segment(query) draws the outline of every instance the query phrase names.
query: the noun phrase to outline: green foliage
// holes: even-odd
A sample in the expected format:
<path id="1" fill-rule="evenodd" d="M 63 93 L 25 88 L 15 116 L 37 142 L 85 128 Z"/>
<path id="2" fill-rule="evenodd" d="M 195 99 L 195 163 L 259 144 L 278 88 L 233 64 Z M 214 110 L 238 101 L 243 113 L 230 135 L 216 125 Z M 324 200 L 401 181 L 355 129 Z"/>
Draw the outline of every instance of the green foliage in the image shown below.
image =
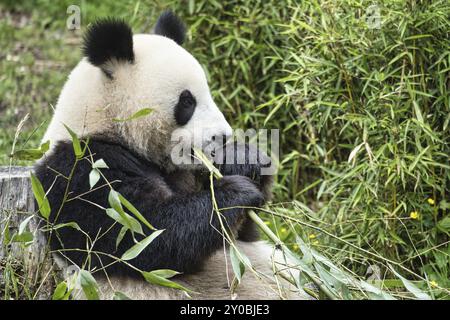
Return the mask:
<path id="1" fill-rule="evenodd" d="M 48 219 L 51 211 L 50 205 L 42 185 L 35 175 L 32 173 L 30 174 L 31 178 L 32 190 L 38 205 L 38 208 L 42 216 L 46 219 Z"/>
<path id="2" fill-rule="evenodd" d="M 88 300 L 99 300 L 98 285 L 95 279 L 89 271 L 85 270 L 80 270 L 79 273 L 79 282 L 82 289 L 85 295 Z"/>
<path id="3" fill-rule="evenodd" d="M 17 159 L 20 160 L 25 160 L 32 161 L 40 159 L 49 149 L 50 143 L 50 141 L 46 141 L 45 143 L 41 144 L 41 145 L 37 150 L 36 148 L 24 149 L 16 151 L 12 156 L 12 157 Z"/>
<path id="4" fill-rule="evenodd" d="M 167 279 L 169 279 L 179 273 L 177 272 L 173 272 L 172 270 L 168 270 L 162 269 L 164 270 L 156 270 L 148 272 L 141 272 L 141 273 L 146 281 L 152 284 L 169 288 L 171 288 L 184 291 L 187 296 L 189 296 L 189 293 L 193 291 L 183 286 L 176 282 Z"/>
<path id="5" fill-rule="evenodd" d="M 132 120 L 140 118 L 148 115 L 152 113 L 154 111 L 150 108 L 143 108 L 135 113 L 129 117 L 125 119 L 114 119 L 111 121 L 116 122 L 123 122 Z"/>
<path id="6" fill-rule="evenodd" d="M 124 253 L 121 258 L 123 260 L 131 260 L 137 257 L 147 246 L 151 244 L 155 238 L 159 236 L 164 230 L 160 230 L 156 231 L 153 231 L 151 235 L 142 240 L 142 241 L 138 242 Z"/>
<path id="7" fill-rule="evenodd" d="M 381 29 L 369 29 L 364 20 L 365 6 L 363 1 L 327 1 L 319 6 L 313 2 L 300 5 L 293 11 L 290 20 L 281 26 L 286 46 L 275 51 L 284 53 L 282 67 L 286 76 L 278 81 L 286 88 L 284 94 L 263 108 L 269 109 L 284 98 L 282 106 L 267 123 L 285 128 L 283 146 L 285 154 L 282 164 L 280 185 L 291 197 L 315 208 L 316 213 L 311 216 L 320 227 L 358 247 L 367 249 L 398 262 L 417 273 L 434 280 L 442 286 L 449 287 L 450 251 L 448 233 L 442 232 L 438 226 L 448 219 L 449 210 L 440 206 L 449 196 L 449 98 L 448 73 L 450 64 L 449 23 L 450 4 L 445 1 L 425 2 L 384 1 L 380 3 L 382 22 Z M 361 274 L 367 266 L 367 257 L 359 268 L 351 261 L 357 258 L 356 252 L 347 252 L 342 243 L 322 234 L 318 241 L 323 245 L 337 247 L 326 251 Z"/>

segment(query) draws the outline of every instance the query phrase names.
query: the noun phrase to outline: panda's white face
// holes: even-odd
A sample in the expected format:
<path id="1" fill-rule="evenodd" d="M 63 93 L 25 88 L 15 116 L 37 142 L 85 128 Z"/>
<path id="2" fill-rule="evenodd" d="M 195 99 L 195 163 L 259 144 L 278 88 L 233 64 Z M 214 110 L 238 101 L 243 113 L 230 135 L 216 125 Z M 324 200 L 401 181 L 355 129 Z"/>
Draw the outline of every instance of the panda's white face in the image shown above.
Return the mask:
<path id="1" fill-rule="evenodd" d="M 117 124 L 118 128 L 126 139 L 130 139 L 129 144 L 138 147 L 144 152 L 155 150 L 155 146 L 160 145 L 156 149 L 158 153 L 163 149 L 166 156 L 170 156 L 175 148 L 181 144 L 185 151 L 190 151 L 192 146 L 205 147 L 209 148 L 224 141 L 222 137 L 232 135 L 232 129 L 212 99 L 204 71 L 198 62 L 190 53 L 170 39 L 156 35 L 140 34 L 133 37 L 135 59 L 134 64 L 117 68 L 114 74 L 110 92 L 114 92 L 114 105 L 118 105 L 117 112 L 117 118 L 126 118 L 143 108 L 149 107 L 155 111 L 151 115 L 135 120 Z M 191 163 L 190 152 L 187 152 L 182 159 L 176 159 L 186 164 Z M 161 155 L 148 155 L 154 160 Z"/>
<path id="2" fill-rule="evenodd" d="M 58 101 L 52 121 L 44 139 L 56 140 L 67 137 L 63 129 L 62 123 L 66 124 L 78 133 L 86 135 L 97 134 L 119 136 L 132 148 L 143 156 L 161 165 L 173 164 L 173 149 L 182 146 L 185 152 L 193 146 L 210 148 L 223 143 L 223 138 L 232 135 L 232 129 L 212 99 L 204 71 L 196 59 L 176 42 L 180 36 L 176 32 L 170 40 L 174 27 L 183 28 L 174 16 L 162 16 L 155 27 L 160 34 L 140 34 L 131 36 L 131 32 L 123 22 L 110 20 L 93 26 L 85 38 L 85 53 L 88 59 L 83 59 L 71 74 Z M 112 119 L 125 119 L 144 108 L 150 108 L 154 111 L 150 115 L 129 121 L 117 122 Z M 180 163 L 190 162 L 190 152 L 185 153 Z"/>

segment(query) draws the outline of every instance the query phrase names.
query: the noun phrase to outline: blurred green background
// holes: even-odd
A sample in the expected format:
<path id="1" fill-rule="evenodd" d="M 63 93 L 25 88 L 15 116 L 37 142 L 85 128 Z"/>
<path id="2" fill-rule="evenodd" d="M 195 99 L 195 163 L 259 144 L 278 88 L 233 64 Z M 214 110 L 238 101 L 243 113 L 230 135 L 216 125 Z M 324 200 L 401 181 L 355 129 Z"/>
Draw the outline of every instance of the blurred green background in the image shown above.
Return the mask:
<path id="1" fill-rule="evenodd" d="M 353 0 L 313 1 L 130 1 L 0 1 L 0 164 L 9 164 L 9 157 L 17 126 L 26 114 L 30 115 L 19 135 L 16 149 L 37 147 L 50 118 L 59 93 L 69 72 L 81 58 L 80 47 L 83 31 L 96 18 L 108 16 L 122 17 L 132 25 L 134 32 L 149 32 L 163 9 L 172 8 L 190 27 L 186 46 L 206 69 L 214 98 L 234 128 L 277 128 L 281 130 L 281 153 L 274 200 L 266 221 L 291 248 L 298 251 L 298 237 L 345 269 L 362 278 L 372 276 L 374 264 L 380 268 L 377 277 L 385 288 L 401 291 L 402 282 L 388 281 L 393 277 L 389 264 L 435 297 L 448 298 L 450 283 L 449 149 L 450 93 L 450 5 L 448 1 L 377 1 L 377 7 L 371 7 L 372 1 Z M 71 3 L 81 7 L 81 30 L 71 31 L 66 28 L 67 8 Z"/>

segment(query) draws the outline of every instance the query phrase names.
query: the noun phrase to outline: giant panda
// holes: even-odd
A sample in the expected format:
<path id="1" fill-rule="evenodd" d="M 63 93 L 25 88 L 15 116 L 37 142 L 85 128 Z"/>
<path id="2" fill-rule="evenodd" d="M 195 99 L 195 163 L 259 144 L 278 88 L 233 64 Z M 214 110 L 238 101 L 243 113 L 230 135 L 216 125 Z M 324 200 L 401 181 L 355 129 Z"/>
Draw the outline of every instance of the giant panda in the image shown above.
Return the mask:
<path id="1" fill-rule="evenodd" d="M 291 296 L 291 289 L 273 279 L 274 249 L 268 244 L 258 240 L 256 229 L 243 207 L 260 207 L 269 199 L 272 177 L 260 175 L 260 164 L 218 165 L 224 177 L 213 182 L 214 197 L 219 208 L 229 208 L 223 212 L 227 227 L 236 239 L 236 245 L 250 260 L 257 273 L 247 271 L 238 287 L 232 292 L 230 288 L 233 276 L 228 249 L 221 234 L 217 216 L 213 214 L 213 207 L 209 176 L 200 165 L 174 164 L 170 153 L 176 142 L 171 137 L 176 130 L 182 129 L 186 135 L 200 129 L 204 133 L 200 142 L 201 146 L 223 144 L 225 139 L 232 135 L 232 128 L 212 99 L 204 71 L 197 60 L 182 47 L 185 36 L 185 25 L 170 11 L 165 11 L 159 18 L 151 34 L 133 34 L 131 29 L 124 21 L 110 18 L 97 21 L 89 27 L 84 37 L 83 58 L 69 75 L 57 102 L 52 119 L 42 141 L 51 141 L 51 149 L 33 166 L 36 176 L 42 184 L 51 207 L 50 222 L 60 225 L 69 222 L 76 222 L 82 231 L 68 226 L 54 230 L 49 237 L 50 245 L 61 265 L 74 266 L 91 270 L 98 284 L 101 298 L 109 299 L 118 291 L 133 299 L 182 299 L 188 296 L 182 291 L 150 284 L 134 269 L 97 252 L 120 256 L 143 237 L 127 232 L 116 249 L 116 241 L 122 226 L 104 212 L 108 205 L 109 185 L 102 179 L 91 191 L 89 181 L 93 161 L 103 159 L 109 168 L 100 169 L 105 179 L 122 195 L 139 210 L 154 227 L 166 230 L 129 263 L 140 270 L 172 269 L 180 273 L 172 280 L 192 290 L 191 297 L 195 299 L 277 299 Z M 65 125 L 87 142 L 85 156 L 77 161 L 69 131 Z M 154 111 L 149 115 L 128 121 L 113 121 L 125 118 L 148 106 Z M 151 234 L 152 230 L 144 226 L 145 235 Z M 249 151 L 246 145 L 235 150 Z M 88 258 L 87 247 L 93 252 Z"/>

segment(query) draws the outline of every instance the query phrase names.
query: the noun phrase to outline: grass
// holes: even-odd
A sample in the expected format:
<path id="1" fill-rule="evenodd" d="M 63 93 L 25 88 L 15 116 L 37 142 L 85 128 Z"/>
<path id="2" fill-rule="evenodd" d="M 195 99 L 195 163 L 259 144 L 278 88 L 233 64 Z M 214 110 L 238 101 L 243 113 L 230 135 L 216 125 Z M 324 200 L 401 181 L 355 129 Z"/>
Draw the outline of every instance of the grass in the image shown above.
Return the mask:
<path id="1" fill-rule="evenodd" d="M 82 13 L 82 29 L 97 17 L 118 16 L 130 22 L 136 32 L 148 32 L 159 13 L 166 7 L 173 8 L 189 25 L 188 48 L 206 69 L 214 98 L 235 128 L 281 128 L 281 155 L 273 202 L 262 215 L 268 225 L 290 250 L 310 259 L 307 264 L 315 275 L 326 283 L 334 283 L 328 273 L 334 270 L 329 264 L 359 280 L 371 279 L 396 297 L 405 298 L 415 297 L 406 287 L 399 274 L 411 281 L 435 299 L 448 299 L 450 284 L 449 148 L 450 96 L 450 61 L 449 26 L 450 6 L 447 1 L 378 1 L 381 18 L 380 28 L 371 28 L 367 23 L 367 0 L 289 1 L 276 2 L 257 0 L 231 2 L 197 1 L 156 1 L 152 4 L 128 0 L 119 2 L 107 1 L 80 2 Z M 43 0 L 32 6 L 26 1 L 6 1 L 0 5 L 0 44 L 3 49 L 0 61 L 0 163 L 8 164 L 16 127 L 25 114 L 30 113 L 18 141 L 17 148 L 37 147 L 67 74 L 80 58 L 79 47 L 82 33 L 65 29 L 66 8 L 73 1 L 52 2 Z M 339 298 L 367 297 L 340 290 Z M 327 257 L 325 268 L 316 266 L 321 257 Z"/>

